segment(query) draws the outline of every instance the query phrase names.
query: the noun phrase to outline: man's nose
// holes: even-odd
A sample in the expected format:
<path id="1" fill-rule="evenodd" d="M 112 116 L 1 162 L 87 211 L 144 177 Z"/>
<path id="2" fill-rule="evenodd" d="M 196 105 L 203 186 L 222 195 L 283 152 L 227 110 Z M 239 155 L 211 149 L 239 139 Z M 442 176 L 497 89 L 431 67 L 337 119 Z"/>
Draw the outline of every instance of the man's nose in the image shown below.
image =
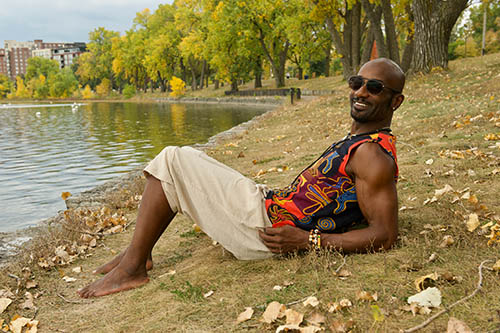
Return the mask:
<path id="1" fill-rule="evenodd" d="M 365 81 L 362 85 L 358 90 L 354 91 L 354 95 L 357 97 L 365 97 L 369 95 L 369 93 L 366 86 L 367 86 Z"/>

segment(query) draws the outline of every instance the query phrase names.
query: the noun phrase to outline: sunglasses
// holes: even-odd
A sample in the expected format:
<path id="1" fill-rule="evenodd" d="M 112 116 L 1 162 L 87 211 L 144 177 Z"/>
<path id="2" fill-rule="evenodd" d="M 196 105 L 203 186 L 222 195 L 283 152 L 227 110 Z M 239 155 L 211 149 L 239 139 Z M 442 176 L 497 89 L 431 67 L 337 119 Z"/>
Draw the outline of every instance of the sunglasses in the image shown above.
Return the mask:
<path id="1" fill-rule="evenodd" d="M 368 79 L 358 75 L 352 76 L 348 79 L 348 84 L 351 89 L 355 91 L 359 90 L 366 82 L 366 87 L 368 92 L 373 95 L 379 95 L 384 89 L 388 89 L 395 93 L 401 93 L 401 91 L 396 90 L 389 87 L 386 87 L 382 81 L 374 79 Z"/>

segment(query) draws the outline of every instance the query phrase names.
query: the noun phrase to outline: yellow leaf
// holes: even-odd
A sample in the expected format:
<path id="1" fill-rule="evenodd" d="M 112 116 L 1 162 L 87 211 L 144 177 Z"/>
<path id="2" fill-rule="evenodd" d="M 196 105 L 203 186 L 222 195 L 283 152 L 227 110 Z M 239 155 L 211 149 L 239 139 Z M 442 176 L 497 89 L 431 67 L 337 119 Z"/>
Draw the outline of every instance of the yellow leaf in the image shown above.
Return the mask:
<path id="1" fill-rule="evenodd" d="M 280 303 L 276 301 L 272 301 L 267 307 L 265 311 L 262 316 L 262 321 L 269 324 L 273 322 L 280 316 L 280 312 L 284 312 L 285 310 L 285 306 Z"/>
<path id="2" fill-rule="evenodd" d="M 67 200 L 71 195 L 71 193 L 69 192 L 62 192 L 61 197 L 63 200 Z"/>
<path id="3" fill-rule="evenodd" d="M 478 203 L 478 199 L 477 199 L 476 195 L 473 194 L 473 196 L 472 194 L 468 200 L 471 204 L 476 204 Z"/>
<path id="4" fill-rule="evenodd" d="M 326 319 L 325 316 L 317 312 L 315 312 L 306 320 L 310 323 L 318 326 L 325 322 Z"/>
<path id="5" fill-rule="evenodd" d="M 251 307 L 247 307 L 244 309 L 246 310 L 239 314 L 237 321 L 238 325 L 240 323 L 248 320 L 251 319 L 252 315 L 253 315 L 254 311 Z"/>
<path id="6" fill-rule="evenodd" d="M 304 306 L 311 305 L 309 306 L 316 307 L 319 303 L 319 302 L 315 296 L 311 296 L 307 298 L 303 303 Z"/>
<path id="7" fill-rule="evenodd" d="M 384 316 L 381 310 L 378 306 L 379 305 L 371 305 L 372 313 L 372 315 L 375 321 L 380 322 L 384 320 Z"/>
<path id="8" fill-rule="evenodd" d="M 467 226 L 467 230 L 470 232 L 472 232 L 478 227 L 480 223 L 478 217 L 478 215 L 474 213 L 473 213 L 471 214 L 470 214 L 467 223 L 466 221 Z"/>
<path id="9" fill-rule="evenodd" d="M 497 271 L 500 272 L 500 258 L 499 261 L 498 259 L 494 265 L 493 265 L 492 269 Z"/>
<path id="10" fill-rule="evenodd" d="M 447 247 L 454 243 L 454 240 L 452 236 L 450 235 L 445 235 L 439 247 L 443 247 L 441 248 Z"/>
<path id="11" fill-rule="evenodd" d="M 364 291 L 358 291 L 357 290 L 356 295 L 357 300 L 368 301 L 377 301 L 378 297 L 377 293 L 371 294 L 370 292 Z"/>
<path id="12" fill-rule="evenodd" d="M 421 291 L 427 288 L 431 283 L 432 285 L 431 281 L 435 281 L 438 280 L 439 276 L 436 272 L 417 278 L 414 282 L 415 286 L 417 290 L 417 291 Z"/>
<path id="13" fill-rule="evenodd" d="M 0 298 L 0 314 L 4 312 L 7 307 L 12 303 L 12 300 L 8 298 Z"/>
<path id="14" fill-rule="evenodd" d="M 287 309 L 285 312 L 286 320 L 286 324 L 289 325 L 297 325 L 297 326 L 301 324 L 303 320 L 304 315 L 292 309 Z"/>

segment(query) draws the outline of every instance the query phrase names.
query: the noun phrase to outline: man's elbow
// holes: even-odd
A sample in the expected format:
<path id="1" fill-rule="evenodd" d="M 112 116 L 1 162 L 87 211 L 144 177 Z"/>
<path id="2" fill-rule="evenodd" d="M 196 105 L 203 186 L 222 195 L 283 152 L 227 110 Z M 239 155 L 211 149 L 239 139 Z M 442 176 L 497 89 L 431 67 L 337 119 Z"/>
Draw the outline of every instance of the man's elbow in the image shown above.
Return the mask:
<path id="1" fill-rule="evenodd" d="M 393 246 L 396 242 L 398 235 L 398 231 L 396 230 L 391 230 L 384 235 L 384 239 L 381 240 L 381 245 L 380 250 L 388 250 L 393 247 Z"/>

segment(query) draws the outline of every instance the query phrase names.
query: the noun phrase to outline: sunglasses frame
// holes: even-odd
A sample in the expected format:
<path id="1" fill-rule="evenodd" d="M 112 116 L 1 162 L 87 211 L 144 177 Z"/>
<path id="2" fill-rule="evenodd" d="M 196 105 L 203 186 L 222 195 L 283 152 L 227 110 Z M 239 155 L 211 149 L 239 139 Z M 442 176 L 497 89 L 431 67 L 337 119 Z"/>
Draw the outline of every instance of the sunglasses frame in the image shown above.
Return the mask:
<path id="1" fill-rule="evenodd" d="M 385 85 L 381 80 L 365 78 L 359 75 L 355 75 L 350 77 L 349 76 L 348 83 L 349 87 L 353 90 L 358 90 L 362 88 L 362 87 L 366 85 L 367 87 L 367 91 L 372 95 L 379 95 L 384 91 L 382 90 L 387 89 L 391 91 L 396 94 L 400 94 L 402 92 L 386 86 Z M 381 84 L 382 88 L 378 93 L 373 92 L 368 88 L 368 84 L 370 81 L 375 82 L 379 84 Z M 362 80 L 362 84 L 358 89 L 354 89 L 351 85 L 351 83 L 350 83 L 352 79 L 358 79 L 358 78 Z"/>

